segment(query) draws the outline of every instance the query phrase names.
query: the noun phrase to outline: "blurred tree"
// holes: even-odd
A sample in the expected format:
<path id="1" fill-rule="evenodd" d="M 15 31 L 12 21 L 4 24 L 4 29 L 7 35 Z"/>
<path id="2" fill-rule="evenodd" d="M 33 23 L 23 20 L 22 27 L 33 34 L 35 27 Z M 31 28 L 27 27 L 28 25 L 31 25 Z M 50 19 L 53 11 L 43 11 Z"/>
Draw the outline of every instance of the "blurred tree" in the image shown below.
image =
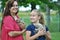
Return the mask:
<path id="1" fill-rule="evenodd" d="M 58 22 L 59 20 L 58 24 L 59 28 L 59 33 L 60 31 L 60 0 L 58 0 L 57 4 L 58 6 L 58 19 L 59 17 Z"/>
<path id="2" fill-rule="evenodd" d="M 55 3 L 51 2 L 48 0 L 18 0 L 18 2 L 19 6 L 23 6 L 27 7 L 29 3 L 30 5 L 31 3 L 31 10 L 36 9 L 36 5 L 40 5 L 40 6 L 43 10 L 47 9 L 45 7 L 47 4 L 49 8 L 52 9 L 57 9 L 57 7 Z M 6 3 L 6 1 L 9 1 L 7 0 L 1 0 L 2 2 L 2 8 L 4 8 Z M 45 6 L 45 4 L 46 4 L 46 5 Z"/>
<path id="3" fill-rule="evenodd" d="M 2 13 L 3 11 L 7 0 L 0 0 L 2 1 L 1 6 L 2 4 Z"/>

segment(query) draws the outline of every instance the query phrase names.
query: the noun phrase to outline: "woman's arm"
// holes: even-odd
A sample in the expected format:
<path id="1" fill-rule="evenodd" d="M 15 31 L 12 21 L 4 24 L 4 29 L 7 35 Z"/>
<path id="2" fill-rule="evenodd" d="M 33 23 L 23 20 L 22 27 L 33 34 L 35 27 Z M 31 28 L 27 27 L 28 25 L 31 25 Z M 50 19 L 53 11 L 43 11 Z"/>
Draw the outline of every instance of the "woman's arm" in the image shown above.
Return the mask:
<path id="1" fill-rule="evenodd" d="M 7 34 L 12 37 L 13 37 L 23 34 L 25 31 L 25 29 L 21 31 L 12 31 Z"/>
<path id="2" fill-rule="evenodd" d="M 29 35 L 31 35 L 31 31 L 26 31 L 26 40 L 33 40 L 40 36 L 44 35 L 44 33 L 42 29 L 41 31 L 40 31 L 36 34 L 32 36 Z"/>
<path id="3" fill-rule="evenodd" d="M 51 40 L 51 36 L 49 31 L 47 31 L 45 37 L 46 35 L 46 40 Z"/>

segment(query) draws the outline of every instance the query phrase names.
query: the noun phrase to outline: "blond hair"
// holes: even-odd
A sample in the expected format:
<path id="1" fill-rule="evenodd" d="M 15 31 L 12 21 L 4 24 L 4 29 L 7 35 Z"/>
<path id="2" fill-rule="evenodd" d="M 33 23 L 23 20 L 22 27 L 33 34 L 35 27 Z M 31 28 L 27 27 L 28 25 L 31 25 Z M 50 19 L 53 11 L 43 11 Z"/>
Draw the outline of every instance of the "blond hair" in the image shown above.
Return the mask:
<path id="1" fill-rule="evenodd" d="M 44 18 L 42 14 L 41 14 L 39 10 L 35 9 L 33 10 L 31 10 L 37 13 L 37 15 L 41 17 L 39 20 L 39 24 L 40 22 L 43 26 L 45 23 Z"/>

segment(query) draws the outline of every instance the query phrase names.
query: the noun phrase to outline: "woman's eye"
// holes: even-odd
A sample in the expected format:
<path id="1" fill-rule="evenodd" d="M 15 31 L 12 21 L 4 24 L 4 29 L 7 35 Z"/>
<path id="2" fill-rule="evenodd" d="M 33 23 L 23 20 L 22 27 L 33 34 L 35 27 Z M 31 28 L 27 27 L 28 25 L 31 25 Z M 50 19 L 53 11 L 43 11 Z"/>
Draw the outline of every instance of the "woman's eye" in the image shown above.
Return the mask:
<path id="1" fill-rule="evenodd" d="M 19 5 L 13 5 L 13 7 L 17 6 Z"/>

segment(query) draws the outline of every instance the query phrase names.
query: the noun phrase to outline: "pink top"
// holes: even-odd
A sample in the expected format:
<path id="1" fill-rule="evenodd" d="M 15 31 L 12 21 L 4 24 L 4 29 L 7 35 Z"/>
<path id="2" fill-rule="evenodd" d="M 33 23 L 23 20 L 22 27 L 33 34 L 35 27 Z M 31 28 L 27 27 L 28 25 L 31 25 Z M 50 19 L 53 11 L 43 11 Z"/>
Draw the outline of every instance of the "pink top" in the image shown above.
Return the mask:
<path id="1" fill-rule="evenodd" d="M 24 40 L 23 37 L 23 35 L 22 34 L 14 37 L 9 36 L 8 33 L 8 32 L 13 31 L 21 31 L 21 29 L 18 25 L 15 20 L 12 20 L 14 19 L 10 16 L 6 16 L 6 18 L 5 16 L 3 20 L 2 31 L 2 40 Z"/>
<path id="2" fill-rule="evenodd" d="M 0 40 L 1 40 L 1 29 L 0 31 Z"/>

